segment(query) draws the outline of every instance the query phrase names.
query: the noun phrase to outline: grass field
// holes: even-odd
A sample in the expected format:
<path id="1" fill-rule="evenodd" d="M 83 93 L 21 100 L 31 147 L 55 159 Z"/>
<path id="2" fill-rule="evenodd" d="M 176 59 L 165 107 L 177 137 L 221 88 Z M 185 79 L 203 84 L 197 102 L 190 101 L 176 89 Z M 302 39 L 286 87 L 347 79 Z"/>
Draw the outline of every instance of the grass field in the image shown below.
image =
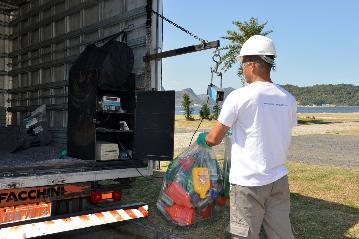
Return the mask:
<path id="1" fill-rule="evenodd" d="M 330 166 L 322 166 L 293 162 L 288 162 L 291 196 L 291 217 L 295 238 L 300 239 L 338 239 L 342 238 L 349 239 L 359 238 L 359 168 L 345 168 Z M 131 201 L 136 201 L 140 199 L 148 203 L 150 207 L 150 217 L 143 222 L 155 226 L 161 230 L 173 233 L 185 238 L 225 238 L 225 231 L 229 218 L 229 209 L 226 205 L 215 219 L 201 224 L 185 228 L 177 227 L 166 221 L 157 210 L 155 205 L 162 186 L 162 180 L 169 162 L 161 162 L 161 170 L 155 172 L 153 177 L 147 178 L 140 178 L 133 184 L 133 189 L 123 192 L 124 200 Z M 320 132 L 328 134 L 359 135 L 357 128 L 359 120 L 359 114 L 298 114 L 298 118 L 304 121 L 297 128 L 297 132 L 325 126 Z M 198 117 L 193 121 L 187 121 L 181 116 L 176 116 L 175 128 L 187 129 L 193 131 L 198 125 L 199 121 Z M 200 129 L 211 129 L 216 121 L 204 120 Z M 223 165 L 223 155 L 218 154 L 217 158 L 220 164 Z"/>
<path id="2" fill-rule="evenodd" d="M 314 116 L 315 118 L 323 121 L 324 122 L 359 122 L 359 113 L 298 113 L 298 118 L 302 119 L 309 118 Z"/>
<path id="3" fill-rule="evenodd" d="M 349 130 L 342 130 L 331 132 L 330 133 L 330 134 L 345 135 L 359 135 L 359 129 L 353 129 Z"/>
<path id="4" fill-rule="evenodd" d="M 346 169 L 337 167 L 309 165 L 290 162 L 288 166 L 290 170 L 289 176 L 292 204 L 292 221 L 297 239 L 298 238 L 359 238 L 359 169 Z"/>
<path id="5" fill-rule="evenodd" d="M 288 165 L 290 171 L 289 178 L 291 193 L 292 212 L 291 217 L 294 232 L 297 239 L 320 239 L 359 238 L 359 169 L 347 169 L 335 167 L 307 165 L 300 163 L 294 163 L 290 162 Z M 155 225 L 161 229 L 187 238 L 225 238 L 225 231 L 229 218 L 229 210 L 228 205 L 224 207 L 222 212 L 214 220 L 186 228 L 175 227 L 169 223 L 160 215 L 155 206 L 162 184 L 162 178 L 164 174 L 165 167 L 160 171 L 155 172 L 154 177 L 138 179 L 135 183 L 133 189 L 123 193 L 126 200 L 133 201 L 140 199 L 149 203 L 150 209 L 150 215 L 148 219 L 145 223 Z"/>
<path id="6" fill-rule="evenodd" d="M 187 121 L 184 116 L 180 115 L 176 115 L 175 120 L 175 128 L 195 129 L 196 129 L 200 121 L 200 119 L 198 115 L 193 116 L 193 118 L 196 120 L 192 121 Z M 217 120 L 203 120 L 201 125 L 200 128 L 201 129 L 209 129 L 213 127 L 215 125 L 216 121 Z"/>

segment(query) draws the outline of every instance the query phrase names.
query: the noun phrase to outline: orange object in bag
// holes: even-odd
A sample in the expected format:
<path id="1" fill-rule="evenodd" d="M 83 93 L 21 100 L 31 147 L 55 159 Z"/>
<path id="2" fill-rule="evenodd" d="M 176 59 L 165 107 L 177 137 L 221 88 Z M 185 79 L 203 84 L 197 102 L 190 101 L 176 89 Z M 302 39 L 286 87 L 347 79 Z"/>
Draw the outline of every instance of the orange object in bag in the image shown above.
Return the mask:
<path id="1" fill-rule="evenodd" d="M 172 219 L 178 223 L 179 223 L 183 225 L 190 225 L 194 224 L 195 216 L 195 212 L 194 208 L 189 208 L 178 205 L 174 205 L 165 209 Z"/>
<path id="2" fill-rule="evenodd" d="M 197 192 L 199 195 L 201 199 L 205 199 L 207 193 L 210 188 L 210 180 L 209 169 L 207 168 L 203 168 L 197 167 L 199 168 L 193 168 L 192 172 L 194 188 L 195 192 Z"/>
<path id="3" fill-rule="evenodd" d="M 181 185 L 176 182 L 172 182 L 167 188 L 165 192 L 176 204 L 184 206 L 190 208 L 192 207 L 191 198 L 189 194 Z"/>

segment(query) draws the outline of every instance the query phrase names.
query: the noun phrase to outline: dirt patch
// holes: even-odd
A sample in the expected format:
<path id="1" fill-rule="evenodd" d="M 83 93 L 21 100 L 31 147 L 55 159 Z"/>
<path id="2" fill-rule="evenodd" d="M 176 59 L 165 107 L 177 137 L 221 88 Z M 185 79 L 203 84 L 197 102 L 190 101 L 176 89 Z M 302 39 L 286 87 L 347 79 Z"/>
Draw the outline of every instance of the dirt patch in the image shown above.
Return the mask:
<path id="1" fill-rule="evenodd" d="M 352 132 L 357 131 L 359 130 L 359 122 L 336 122 L 338 123 L 317 124 L 306 124 L 295 126 L 292 132 L 293 137 L 294 136 L 304 135 L 321 134 L 334 134 L 338 132 L 349 131 L 347 132 L 354 131 Z"/>
<path id="2" fill-rule="evenodd" d="M 301 136 L 296 136 L 292 138 L 292 143 L 289 152 L 288 159 L 291 161 L 295 161 L 319 165 L 332 165 L 344 167 L 359 167 L 359 156 L 358 152 L 359 148 L 359 136 L 330 135 L 303 135 Z"/>
<path id="3" fill-rule="evenodd" d="M 359 136 L 341 135 L 327 134 L 305 135 L 293 136 L 292 139 L 292 143 L 289 151 L 288 158 L 291 161 L 305 162 L 311 164 L 328 165 L 332 165 L 344 167 L 359 167 Z M 176 130 L 175 137 L 175 151 L 177 155 L 187 147 L 191 139 L 193 132 L 183 129 Z M 215 152 L 218 158 L 223 158 L 224 151 L 224 147 L 223 143 L 214 147 Z M 199 133 L 197 133 L 193 140 L 195 141 Z M 342 122 L 337 124 L 343 124 Z M 315 125 L 316 128 L 319 125 Z"/>

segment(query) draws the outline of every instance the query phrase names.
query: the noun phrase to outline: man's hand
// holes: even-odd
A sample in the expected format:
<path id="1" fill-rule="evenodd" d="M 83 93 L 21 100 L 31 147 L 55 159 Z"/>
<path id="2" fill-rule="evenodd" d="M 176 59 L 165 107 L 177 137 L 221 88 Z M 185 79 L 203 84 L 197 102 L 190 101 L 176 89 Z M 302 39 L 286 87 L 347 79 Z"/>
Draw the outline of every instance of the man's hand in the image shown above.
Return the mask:
<path id="1" fill-rule="evenodd" d="M 197 139 L 197 144 L 203 147 L 207 148 L 211 147 L 211 146 L 207 144 L 206 139 L 207 134 L 208 136 L 208 132 L 203 132 L 201 133 L 200 133 Z"/>
<path id="2" fill-rule="evenodd" d="M 209 132 L 204 132 L 199 135 L 197 139 L 197 144 L 204 147 L 211 147 L 220 144 L 223 139 L 229 128 L 230 127 L 228 127 L 217 121 L 217 122 L 214 128 Z"/>
<path id="3" fill-rule="evenodd" d="M 228 127 L 217 121 L 217 122 L 213 129 L 210 131 L 206 137 L 206 141 L 208 145 L 213 146 L 217 145 L 221 143 L 229 128 L 230 127 Z"/>

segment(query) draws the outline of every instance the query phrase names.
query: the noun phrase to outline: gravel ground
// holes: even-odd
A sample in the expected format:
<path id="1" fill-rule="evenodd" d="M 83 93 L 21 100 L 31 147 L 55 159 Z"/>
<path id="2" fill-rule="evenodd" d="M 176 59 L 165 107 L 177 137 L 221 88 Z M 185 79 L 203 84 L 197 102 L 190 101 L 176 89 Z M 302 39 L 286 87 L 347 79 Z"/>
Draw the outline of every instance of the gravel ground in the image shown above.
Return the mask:
<path id="1" fill-rule="evenodd" d="M 289 160 L 297 161 L 316 164 L 325 164 L 349 167 L 357 167 L 359 163 L 357 152 L 359 151 L 359 136 L 348 136 L 325 134 L 337 130 L 351 130 L 359 128 L 359 122 L 347 122 L 343 123 L 338 123 L 318 125 L 300 125 L 294 128 L 293 133 L 293 141 L 289 156 Z M 14 153 L 1 152 L 0 163 L 0 168 L 13 168 L 49 165 L 67 165 L 77 163 L 84 163 L 84 161 L 68 157 L 64 159 L 58 159 L 60 148 L 46 146 L 32 148 Z M 193 133 L 193 129 L 176 128 L 174 137 L 175 143 L 175 154 L 178 154 L 188 147 Z M 225 152 L 223 143 L 215 148 L 216 154 L 221 155 Z M 192 144 L 195 141 L 199 133 L 204 130 L 199 130 L 193 138 Z"/>
<path id="2" fill-rule="evenodd" d="M 359 136 L 324 134 L 318 134 L 314 135 L 305 135 L 293 136 L 288 158 L 291 161 L 297 161 L 311 164 L 328 165 L 347 167 L 359 167 Z M 187 147 L 193 134 L 193 131 L 185 129 L 176 129 L 175 138 L 175 152 L 178 154 Z M 223 142 L 221 145 L 215 147 L 216 155 L 223 155 L 224 149 Z M 195 140 L 199 133 L 197 133 L 194 138 Z"/>
<path id="3" fill-rule="evenodd" d="M 359 167 L 359 136 L 339 135 L 303 135 L 293 137 L 292 144 L 289 153 L 289 160 L 293 161 L 297 161 L 306 163 L 320 165 L 331 165 L 345 167 Z"/>

